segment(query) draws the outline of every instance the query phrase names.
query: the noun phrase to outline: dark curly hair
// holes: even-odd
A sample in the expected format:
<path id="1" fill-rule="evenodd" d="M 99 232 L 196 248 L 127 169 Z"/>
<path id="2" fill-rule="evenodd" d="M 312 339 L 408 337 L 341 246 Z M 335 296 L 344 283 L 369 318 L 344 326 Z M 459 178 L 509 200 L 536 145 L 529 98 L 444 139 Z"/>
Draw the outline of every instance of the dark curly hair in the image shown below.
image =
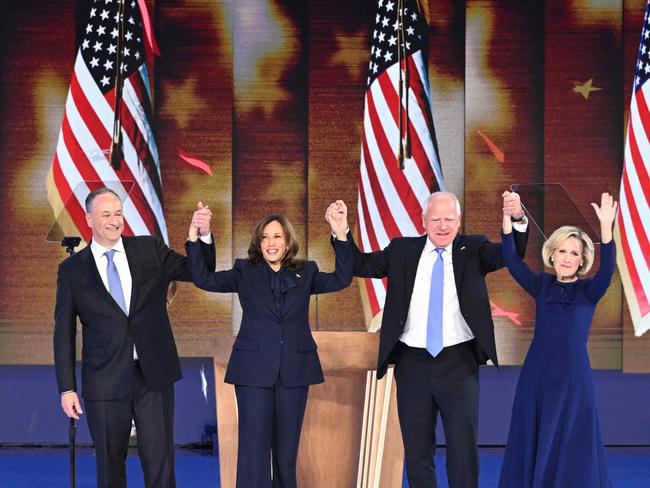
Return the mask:
<path id="1" fill-rule="evenodd" d="M 253 265 L 257 266 L 264 261 L 261 250 L 261 245 L 263 230 L 271 222 L 276 221 L 282 226 L 286 244 L 286 251 L 281 261 L 281 265 L 287 268 L 296 269 L 302 267 L 307 261 L 296 258 L 299 248 L 299 246 L 294 228 L 288 219 L 284 216 L 280 214 L 271 214 L 264 217 L 259 221 L 254 230 L 251 238 L 248 250 L 248 262 Z"/>

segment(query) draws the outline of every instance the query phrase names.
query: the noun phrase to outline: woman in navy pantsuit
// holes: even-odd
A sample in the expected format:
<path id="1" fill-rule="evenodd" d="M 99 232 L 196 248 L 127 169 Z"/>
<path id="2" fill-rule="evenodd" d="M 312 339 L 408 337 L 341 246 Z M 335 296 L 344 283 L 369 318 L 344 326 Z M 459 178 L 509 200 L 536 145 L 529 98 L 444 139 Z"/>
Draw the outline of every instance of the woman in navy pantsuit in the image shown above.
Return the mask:
<path id="1" fill-rule="evenodd" d="M 187 250 L 193 282 L 204 290 L 225 293 L 238 293 L 243 312 L 241 324 L 226 371 L 225 382 L 235 385 L 239 419 L 237 488 L 296 487 L 296 459 L 309 385 L 324 382 L 316 344 L 312 337 L 308 320 L 310 295 L 338 291 L 348 286 L 352 279 L 353 266 L 352 255 L 346 233 L 332 227 L 336 260 L 335 271 L 331 273 L 320 272 L 315 262 L 297 259 L 298 245 L 293 227 L 285 216 L 275 214 L 264 217 L 255 228 L 249 246 L 247 259 L 236 259 L 233 268 L 225 271 L 211 272 L 206 268 L 195 228 L 191 228 Z M 347 229 L 347 224 L 336 228 Z"/>

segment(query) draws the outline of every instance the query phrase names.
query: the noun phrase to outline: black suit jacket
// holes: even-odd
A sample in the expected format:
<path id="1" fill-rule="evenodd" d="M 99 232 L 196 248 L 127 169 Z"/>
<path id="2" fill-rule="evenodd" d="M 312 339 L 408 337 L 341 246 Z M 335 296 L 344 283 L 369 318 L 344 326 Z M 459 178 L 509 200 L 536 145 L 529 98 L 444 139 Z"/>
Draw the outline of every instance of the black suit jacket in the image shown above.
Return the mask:
<path id="1" fill-rule="evenodd" d="M 133 391 L 133 347 L 135 343 L 142 372 L 146 382 L 153 389 L 160 389 L 180 379 L 182 375 L 175 343 L 167 311 L 167 290 L 171 281 L 191 281 L 186 258 L 172 250 L 154 236 L 122 237 L 132 279 L 132 291 L 128 316 L 124 313 L 103 284 L 89 246 L 62 262 L 58 271 L 54 339 L 54 360 L 59 392 L 77 390 L 75 370 L 77 317 L 82 323 L 82 396 L 89 400 L 108 400 L 128 397 Z M 208 266 L 215 268 L 215 245 L 202 244 L 203 254 Z"/>
<path id="2" fill-rule="evenodd" d="M 419 237 L 406 237 L 393 239 L 384 250 L 365 254 L 355 248 L 355 277 L 388 278 L 387 291 L 383 313 L 378 361 L 378 378 L 383 377 L 389 364 L 396 361 L 398 339 L 402 333 L 406 322 L 419 260 L 428 237 L 424 235 Z M 494 334 L 494 328 L 485 280 L 486 274 L 504 267 L 500 243 L 492 243 L 485 236 L 463 235 L 458 234 L 453 242 L 452 253 L 454 273 L 461 313 L 475 336 L 476 356 L 479 364 L 485 364 L 489 358 L 498 366 Z M 517 251 L 520 256 L 524 257 L 528 234 L 514 231 Z"/>
<path id="3" fill-rule="evenodd" d="M 338 291 L 348 286 L 352 279 L 352 241 L 335 241 L 334 246 L 336 257 L 335 271 L 331 273 L 321 272 L 315 262 L 309 260 L 297 270 L 283 269 L 281 273 L 296 286 L 287 289 L 281 310 L 277 310 L 270 284 L 270 275 L 265 263 L 255 266 L 242 259 L 237 259 L 232 269 L 209 273 L 202 260 L 196 243 L 187 243 L 187 251 L 194 283 L 204 290 L 225 293 L 238 293 L 243 313 L 241 324 L 228 364 L 225 379 L 227 383 L 250 386 L 269 387 L 275 384 L 279 376 L 286 386 L 295 387 L 324 382 L 323 375 L 317 351 L 317 346 L 312 336 L 308 320 L 310 295 Z"/>

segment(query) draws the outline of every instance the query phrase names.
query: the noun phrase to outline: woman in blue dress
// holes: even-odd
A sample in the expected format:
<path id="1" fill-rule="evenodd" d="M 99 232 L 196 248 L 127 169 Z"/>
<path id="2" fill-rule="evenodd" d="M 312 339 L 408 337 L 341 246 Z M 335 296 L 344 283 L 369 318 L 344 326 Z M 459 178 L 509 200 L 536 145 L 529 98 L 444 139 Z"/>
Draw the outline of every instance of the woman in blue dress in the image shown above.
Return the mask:
<path id="1" fill-rule="evenodd" d="M 592 278 L 580 278 L 589 271 L 594 259 L 594 246 L 590 238 L 578 227 L 564 226 L 556 230 L 544 244 L 542 252 L 543 262 L 555 273 L 533 273 L 515 252 L 510 216 L 504 215 L 502 249 L 505 262 L 512 276 L 536 300 L 536 323 L 534 337 L 523 365 L 515 396 L 507 445 L 499 483 L 499 488 L 590 488 L 611 487 L 598 420 L 587 342 L 595 308 L 610 284 L 615 264 L 615 251 L 612 239 L 612 227 L 618 205 L 608 193 L 602 193 L 600 206 L 592 203 L 600 222 L 602 242 L 600 268 Z"/>

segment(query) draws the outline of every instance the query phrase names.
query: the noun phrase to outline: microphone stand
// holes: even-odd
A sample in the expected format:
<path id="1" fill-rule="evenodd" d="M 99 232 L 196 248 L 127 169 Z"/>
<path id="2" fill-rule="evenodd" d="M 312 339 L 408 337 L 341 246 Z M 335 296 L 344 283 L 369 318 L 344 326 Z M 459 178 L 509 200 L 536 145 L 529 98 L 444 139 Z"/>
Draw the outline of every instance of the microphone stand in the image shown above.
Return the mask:
<path id="1" fill-rule="evenodd" d="M 76 457 L 75 453 L 76 443 L 76 422 L 74 418 L 70 416 L 68 429 L 69 431 L 70 461 L 70 484 L 71 488 L 75 488 L 76 484 Z M 75 249 L 81 242 L 81 237 L 64 237 L 61 242 L 61 246 L 66 248 L 66 252 L 71 256 L 75 253 Z"/>

